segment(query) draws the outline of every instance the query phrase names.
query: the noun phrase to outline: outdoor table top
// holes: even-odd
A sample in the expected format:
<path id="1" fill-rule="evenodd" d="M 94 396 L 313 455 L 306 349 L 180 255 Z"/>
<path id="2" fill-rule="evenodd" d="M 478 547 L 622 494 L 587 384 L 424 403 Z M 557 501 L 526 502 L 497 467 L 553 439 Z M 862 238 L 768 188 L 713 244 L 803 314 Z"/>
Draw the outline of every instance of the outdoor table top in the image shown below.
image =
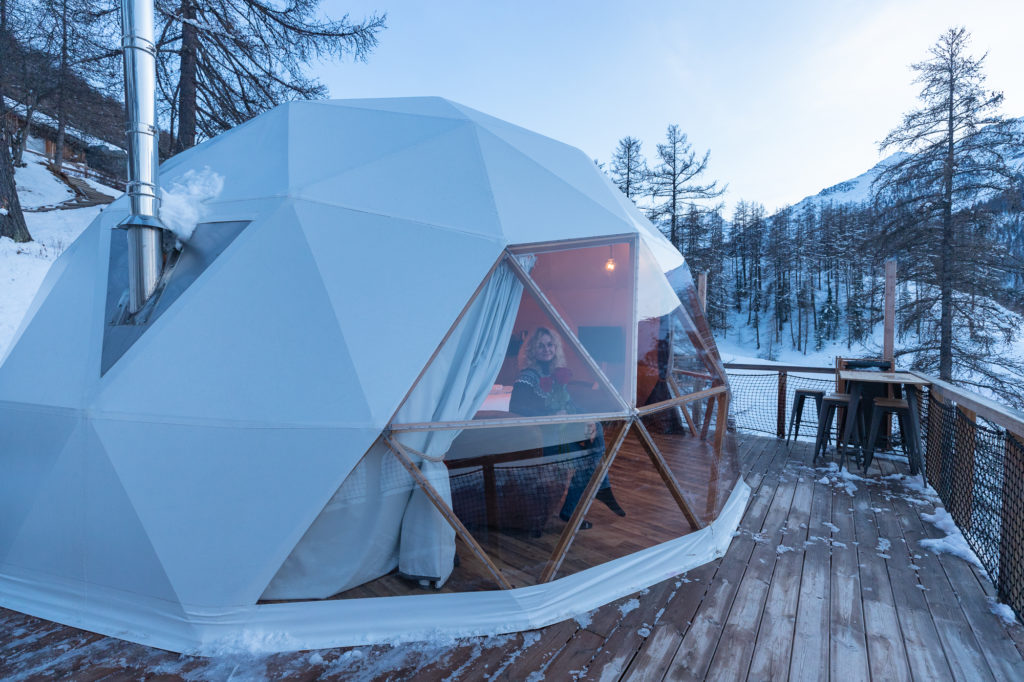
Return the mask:
<path id="1" fill-rule="evenodd" d="M 930 385 L 929 381 L 911 373 L 907 372 L 887 372 L 856 370 L 840 370 L 839 375 L 841 380 L 858 382 L 875 383 L 899 384 L 921 386 Z"/>

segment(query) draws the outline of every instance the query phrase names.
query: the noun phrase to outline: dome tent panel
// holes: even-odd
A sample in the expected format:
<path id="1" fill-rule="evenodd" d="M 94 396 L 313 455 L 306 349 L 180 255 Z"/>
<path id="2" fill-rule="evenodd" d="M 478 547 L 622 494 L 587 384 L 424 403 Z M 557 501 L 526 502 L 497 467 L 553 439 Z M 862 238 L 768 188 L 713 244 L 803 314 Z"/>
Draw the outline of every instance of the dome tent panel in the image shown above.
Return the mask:
<path id="1" fill-rule="evenodd" d="M 281 131 L 288 141 L 288 191 L 293 194 L 369 164 L 378 163 L 404 150 L 468 125 L 463 118 L 454 119 L 420 116 L 385 110 L 370 110 L 330 101 L 291 102 L 288 106 L 288 126 Z M 333 198 L 329 192 L 320 192 L 316 198 L 328 200 Z M 334 189 L 343 190 L 343 185 L 336 183 Z"/>
<path id="2" fill-rule="evenodd" d="M 452 129 L 401 148 L 386 156 L 363 163 L 349 171 L 325 178 L 295 191 L 299 197 L 366 212 L 401 218 L 431 226 L 500 238 L 501 227 L 473 128 L 470 123 L 463 121 Z"/>
<path id="3" fill-rule="evenodd" d="M 391 418 L 421 372 L 502 251 L 501 246 L 493 240 L 398 219 L 300 201 L 293 206 L 346 340 L 348 350 L 376 423 L 385 424 Z"/>
<path id="4" fill-rule="evenodd" d="M 619 212 L 610 212 L 597 201 L 573 187 L 526 155 L 488 131 L 478 129 L 477 134 L 484 159 L 488 177 L 501 222 L 503 233 L 509 244 L 524 244 L 585 238 L 600 235 L 628 234 L 634 230 Z"/>
<path id="5" fill-rule="evenodd" d="M 397 568 L 402 521 L 415 483 L 387 445 L 378 439 L 352 470 L 303 535 L 261 596 L 261 600 L 325 599 L 388 574 Z"/>
<path id="6" fill-rule="evenodd" d="M 146 594 L 174 603 L 177 598 L 138 518 L 92 427 L 86 420 L 81 420 L 62 449 L 49 474 L 39 485 L 37 499 L 22 522 L 6 556 L 6 561 L 26 571 L 36 570 L 49 575 L 127 593 Z"/>
<path id="7" fill-rule="evenodd" d="M 560 180 L 619 218 L 624 218 L 621 205 L 609 191 L 601 173 L 592 172 L 593 161 L 577 148 L 461 105 L 456 105 L 472 121 L 545 169 L 557 176 Z"/>
<path id="8" fill-rule="evenodd" d="M 89 331 L 101 325 L 99 311 L 94 308 L 101 231 L 94 227 L 86 230 L 70 249 L 58 261 L 35 299 L 21 330 L 0 367 L 0 400 L 72 408 L 79 407 L 87 384 L 92 375 Z"/>
<path id="9" fill-rule="evenodd" d="M 223 181 L 223 186 L 215 199 L 219 202 L 237 201 L 286 195 L 288 185 L 288 110 L 291 105 L 284 105 L 256 117 L 195 147 L 174 156 L 160 166 L 161 185 L 164 191 L 175 190 L 175 183 L 187 185 L 197 181 L 196 174 L 207 172 L 216 173 Z M 234 219 L 246 218 L 235 214 Z"/>
<path id="10" fill-rule="evenodd" d="M 141 420 L 96 420 L 96 430 L 181 601 L 190 606 L 242 606 L 256 602 L 281 564 L 377 435 L 372 429 L 270 427 L 148 423 Z"/>
<path id="11" fill-rule="evenodd" d="M 104 377 L 104 385 L 96 400 L 96 409 L 115 412 L 271 424 L 299 424 L 369 426 L 373 421 L 334 311 L 294 211 L 286 205 L 272 215 L 251 224 L 122 357 Z M 201 339 L 217 339 L 217 343 L 203 343 Z"/>
<path id="12" fill-rule="evenodd" d="M 0 412 L 0 452 L 34 452 L 34 457 L 5 458 L 5 473 L 0 478 L 0 531 L 0 564 L 7 562 L 10 548 L 24 521 L 39 499 L 44 482 L 51 474 L 73 431 L 81 422 L 81 416 L 74 411 L 24 405 L 5 405 Z"/>

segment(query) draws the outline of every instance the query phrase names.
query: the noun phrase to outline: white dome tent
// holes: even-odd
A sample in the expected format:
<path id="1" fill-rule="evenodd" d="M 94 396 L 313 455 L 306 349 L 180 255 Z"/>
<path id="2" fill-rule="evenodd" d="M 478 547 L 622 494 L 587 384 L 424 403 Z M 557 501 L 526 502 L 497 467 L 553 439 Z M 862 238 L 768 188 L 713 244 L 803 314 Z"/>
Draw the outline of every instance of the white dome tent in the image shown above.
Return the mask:
<path id="1" fill-rule="evenodd" d="M 712 559 L 726 549 L 750 493 L 737 472 L 727 433 L 728 385 L 684 260 L 581 151 L 445 100 L 419 98 L 289 103 L 168 161 L 160 170 L 165 186 L 205 168 L 224 180 L 180 254 L 171 258 L 153 304 L 125 323 L 125 232 L 113 229 L 129 214 L 125 198 L 109 206 L 51 268 L 0 371 L 0 604 L 29 614 L 174 651 L 204 651 L 225 644 L 287 650 L 528 629 L 571 617 Z M 541 328 L 561 346 L 554 374 L 541 377 L 546 414 L 513 412 L 525 348 Z"/>

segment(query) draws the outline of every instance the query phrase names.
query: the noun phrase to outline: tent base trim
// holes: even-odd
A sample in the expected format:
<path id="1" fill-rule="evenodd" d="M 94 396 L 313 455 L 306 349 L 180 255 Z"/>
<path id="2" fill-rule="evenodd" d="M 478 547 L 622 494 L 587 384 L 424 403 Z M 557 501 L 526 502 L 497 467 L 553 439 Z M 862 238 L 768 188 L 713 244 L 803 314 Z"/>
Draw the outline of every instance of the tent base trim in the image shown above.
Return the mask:
<path id="1" fill-rule="evenodd" d="M 548 583 L 508 590 L 282 603 L 195 611 L 166 601 L 147 598 L 104 587 L 68 581 L 40 581 L 39 576 L 15 575 L 0 566 L 0 605 L 27 614 L 133 642 L 177 652 L 211 656 L 242 652 L 263 654 L 303 650 L 503 634 L 539 628 L 577 616 L 723 556 L 749 502 L 751 487 L 740 477 L 718 518 L 701 530 Z"/>

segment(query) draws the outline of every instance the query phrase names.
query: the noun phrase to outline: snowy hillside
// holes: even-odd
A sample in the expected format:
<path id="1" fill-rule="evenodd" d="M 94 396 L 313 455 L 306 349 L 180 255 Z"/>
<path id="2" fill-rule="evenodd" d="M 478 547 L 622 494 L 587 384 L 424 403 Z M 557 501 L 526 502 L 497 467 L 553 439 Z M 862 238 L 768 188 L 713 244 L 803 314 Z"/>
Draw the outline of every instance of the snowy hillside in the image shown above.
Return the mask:
<path id="1" fill-rule="evenodd" d="M 16 169 L 16 182 L 27 225 L 34 241 L 24 244 L 18 244 L 6 238 L 0 238 L 0 276 L 2 283 L 0 298 L 0 359 L 5 356 L 21 322 L 49 268 L 56 259 L 77 237 L 100 212 L 101 206 L 33 212 L 36 208 L 56 205 L 73 198 L 74 193 L 48 170 L 40 157 L 28 153 L 26 167 Z M 90 182 L 97 189 L 112 196 L 120 195 L 120 191 Z"/>

